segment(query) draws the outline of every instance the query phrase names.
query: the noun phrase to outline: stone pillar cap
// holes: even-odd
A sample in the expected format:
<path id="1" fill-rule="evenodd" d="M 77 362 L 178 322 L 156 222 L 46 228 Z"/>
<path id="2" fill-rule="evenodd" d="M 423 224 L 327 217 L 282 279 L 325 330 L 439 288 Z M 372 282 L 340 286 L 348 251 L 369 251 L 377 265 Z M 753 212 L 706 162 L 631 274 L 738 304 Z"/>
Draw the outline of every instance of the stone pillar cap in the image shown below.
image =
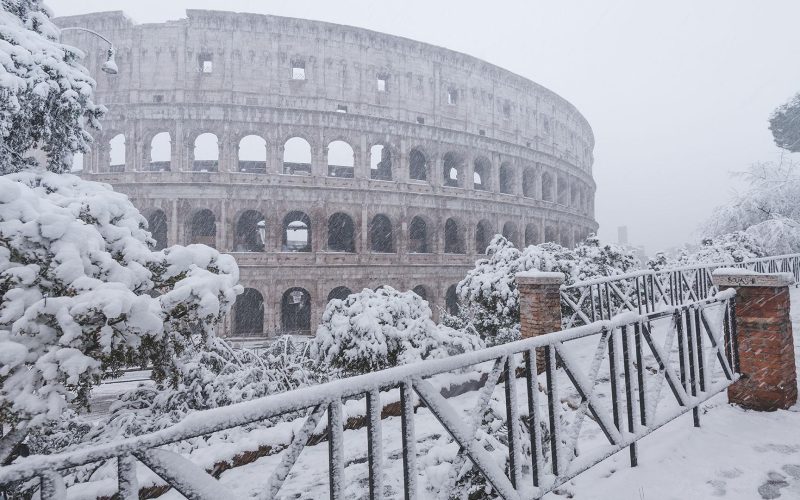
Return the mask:
<path id="1" fill-rule="evenodd" d="M 536 270 L 531 270 L 518 273 L 515 276 L 515 281 L 519 284 L 526 285 L 560 285 L 564 283 L 564 274 L 559 272 L 544 272 Z"/>
<path id="2" fill-rule="evenodd" d="M 712 282 L 717 286 L 746 287 L 775 287 L 788 286 L 795 283 L 794 276 L 790 273 L 759 273 L 751 270 L 739 268 L 718 268 L 712 272 Z"/>

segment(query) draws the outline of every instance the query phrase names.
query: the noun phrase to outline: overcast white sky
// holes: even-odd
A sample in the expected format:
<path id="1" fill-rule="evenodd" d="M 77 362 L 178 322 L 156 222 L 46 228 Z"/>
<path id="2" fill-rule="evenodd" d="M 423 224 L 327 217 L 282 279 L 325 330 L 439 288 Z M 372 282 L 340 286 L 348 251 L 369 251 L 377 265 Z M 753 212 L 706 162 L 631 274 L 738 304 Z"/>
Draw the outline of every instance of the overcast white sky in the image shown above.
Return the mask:
<path id="1" fill-rule="evenodd" d="M 566 1 L 407 0 L 386 2 L 364 0 L 268 1 L 226 0 L 48 0 L 56 16 L 108 10 L 123 10 L 137 22 L 157 22 L 184 17 L 186 8 L 227 10 L 299 17 L 353 25 L 415 39 L 471 54 L 516 72 L 550 88 L 575 104 L 590 122 L 596 137 L 594 175 L 597 182 L 596 211 L 603 239 L 616 240 L 616 226 L 628 225 L 631 243 L 646 246 L 648 253 L 695 239 L 693 232 L 714 206 L 726 201 L 735 187 L 729 172 L 745 170 L 753 161 L 776 160 L 780 155 L 766 126 L 769 112 L 800 90 L 800 0 L 674 0 L 656 3 L 638 0 Z"/>

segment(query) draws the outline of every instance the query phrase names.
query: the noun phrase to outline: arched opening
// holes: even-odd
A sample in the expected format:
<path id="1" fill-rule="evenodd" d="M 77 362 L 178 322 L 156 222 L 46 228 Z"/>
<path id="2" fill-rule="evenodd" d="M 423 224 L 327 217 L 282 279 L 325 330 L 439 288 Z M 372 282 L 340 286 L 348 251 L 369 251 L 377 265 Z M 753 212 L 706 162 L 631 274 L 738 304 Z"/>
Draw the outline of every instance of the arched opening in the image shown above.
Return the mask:
<path id="1" fill-rule="evenodd" d="M 428 293 L 426 287 L 422 285 L 416 285 L 412 290 L 413 292 L 423 299 L 427 301 Z"/>
<path id="2" fill-rule="evenodd" d="M 448 218 L 445 224 L 445 238 L 444 253 L 459 254 L 464 254 L 465 250 L 464 231 L 460 224 L 453 218 Z"/>
<path id="3" fill-rule="evenodd" d="M 283 173 L 289 175 L 311 175 L 311 146 L 305 139 L 298 137 L 292 137 L 285 142 L 283 156 Z"/>
<path id="4" fill-rule="evenodd" d="M 564 205 L 568 205 L 568 194 L 569 196 L 567 181 L 559 175 L 557 178 L 557 203 Z"/>
<path id="5" fill-rule="evenodd" d="M 409 253 L 432 253 L 432 247 L 427 222 L 422 217 L 416 216 L 412 220 L 409 226 Z"/>
<path id="6" fill-rule="evenodd" d="M 254 135 L 247 135 L 240 140 L 238 148 L 238 168 L 239 172 L 250 173 L 257 173 L 261 174 L 266 173 L 267 167 L 267 155 L 266 140 L 260 136 Z"/>
<path id="7" fill-rule="evenodd" d="M 550 243 L 558 243 L 558 230 L 553 226 L 547 226 L 545 229 L 545 242 Z"/>
<path id="8" fill-rule="evenodd" d="M 394 253 L 392 224 L 390 220 L 386 215 L 378 214 L 372 220 L 369 226 L 370 247 L 372 252 L 387 253 Z"/>
<path id="9" fill-rule="evenodd" d="M 352 147 L 346 142 L 339 140 L 330 142 L 327 149 L 328 176 L 346 178 L 354 178 L 354 152 Z"/>
<path id="10" fill-rule="evenodd" d="M 544 201 L 553 202 L 553 182 L 552 175 L 545 171 L 542 175 L 541 190 L 542 188 L 541 199 Z"/>
<path id="11" fill-rule="evenodd" d="M 392 180 L 392 155 L 389 147 L 379 144 L 371 147 L 370 154 L 371 178 L 378 180 Z"/>
<path id="12" fill-rule="evenodd" d="M 479 157 L 474 160 L 474 170 L 473 175 L 474 189 L 479 190 L 489 190 L 491 167 L 491 162 L 484 157 Z"/>
<path id="13" fill-rule="evenodd" d="M 500 188 L 500 193 L 510 194 L 514 194 L 514 170 L 512 166 L 507 163 L 503 163 L 500 168 L 499 176 Z"/>
<path id="14" fill-rule="evenodd" d="M 287 290 L 283 293 L 281 304 L 281 324 L 283 333 L 306 334 L 310 334 L 311 324 L 311 298 L 308 291 L 299 287 L 295 287 Z"/>
<path id="15" fill-rule="evenodd" d="M 453 284 L 454 285 L 449 286 L 446 292 L 445 299 L 445 305 L 447 313 L 455 316 L 459 314 L 460 310 L 459 302 L 457 292 L 457 285 Z"/>
<path id="16" fill-rule="evenodd" d="M 519 234 L 516 226 L 513 222 L 509 221 L 503 225 L 502 231 L 502 235 L 513 244 L 517 247 L 519 247 Z"/>
<path id="17" fill-rule="evenodd" d="M 559 244 L 566 248 L 571 248 L 572 244 L 570 240 L 571 233 L 568 229 L 562 228 L 559 232 Z"/>
<path id="18" fill-rule="evenodd" d="M 448 152 L 443 156 L 443 164 L 444 186 L 459 187 L 462 185 L 463 173 L 463 158 L 458 153 Z"/>
<path id="19" fill-rule="evenodd" d="M 263 334 L 264 328 L 264 303 L 262 294 L 258 290 L 251 288 L 245 288 L 243 293 L 237 297 L 234 306 L 234 334 L 238 336 L 259 336 Z"/>
<path id="20" fill-rule="evenodd" d="M 538 227 L 534 224 L 527 224 L 525 228 L 525 247 L 535 245 L 539 243 L 539 232 Z"/>
<path id="21" fill-rule="evenodd" d="M 523 197 L 534 198 L 536 197 L 535 189 L 536 191 L 536 171 L 532 168 L 526 168 L 523 173 Z"/>
<path id="22" fill-rule="evenodd" d="M 486 220 L 482 220 L 476 225 L 475 238 L 475 251 L 479 254 L 485 254 L 486 250 L 490 243 L 494 233 L 490 223 Z"/>
<path id="23" fill-rule="evenodd" d="M 579 245 L 577 244 L 583 240 L 583 239 L 581 230 L 575 229 L 573 232 L 573 245 Z"/>
<path id="24" fill-rule="evenodd" d="M 327 297 L 327 301 L 329 302 L 334 299 L 343 300 L 347 299 L 347 298 L 352 292 L 350 289 L 344 286 L 338 286 L 330 291 Z"/>
<path id="25" fill-rule="evenodd" d="M 171 137 L 169 132 L 162 132 L 155 135 L 151 141 L 151 146 L 149 170 L 152 171 L 169 171 L 171 168 Z"/>
<path id="26" fill-rule="evenodd" d="M 427 180 L 427 158 L 419 149 L 412 149 L 409 153 L 409 175 L 410 179 L 423 181 Z"/>
<path id="27" fill-rule="evenodd" d="M 122 172 L 125 170 L 126 148 L 125 136 L 122 134 L 116 134 L 109 142 L 109 167 L 111 172 Z"/>
<path id="28" fill-rule="evenodd" d="M 333 252 L 355 252 L 355 226 L 351 217 L 344 213 L 335 213 L 328 218 L 328 239 L 327 250 Z"/>
<path id="29" fill-rule="evenodd" d="M 208 209 L 203 209 L 196 212 L 192 217 L 190 231 L 190 243 L 203 244 L 216 248 L 216 226 L 215 217 L 212 211 Z"/>
<path id="30" fill-rule="evenodd" d="M 202 133 L 195 139 L 194 146 L 194 153 L 192 167 L 192 171 L 209 172 L 215 172 L 218 170 L 219 150 L 218 139 L 216 135 L 212 133 Z"/>
<path id="31" fill-rule="evenodd" d="M 579 195 L 578 192 L 579 192 L 577 186 L 573 185 L 570 189 L 570 195 L 569 206 L 573 208 L 578 208 L 580 205 Z"/>
<path id="32" fill-rule="evenodd" d="M 292 211 L 285 216 L 283 220 L 283 233 L 282 250 L 285 252 L 311 252 L 311 221 L 308 215 L 301 211 Z"/>
<path id="33" fill-rule="evenodd" d="M 264 216 L 260 212 L 252 210 L 246 210 L 239 218 L 236 227 L 234 238 L 234 252 L 264 252 L 267 234 L 266 222 Z"/>
<path id="34" fill-rule="evenodd" d="M 167 223 L 165 214 L 162 210 L 158 209 L 151 212 L 147 218 L 148 224 L 148 229 L 151 233 L 151 237 L 155 240 L 154 250 L 161 250 L 167 247 Z"/>

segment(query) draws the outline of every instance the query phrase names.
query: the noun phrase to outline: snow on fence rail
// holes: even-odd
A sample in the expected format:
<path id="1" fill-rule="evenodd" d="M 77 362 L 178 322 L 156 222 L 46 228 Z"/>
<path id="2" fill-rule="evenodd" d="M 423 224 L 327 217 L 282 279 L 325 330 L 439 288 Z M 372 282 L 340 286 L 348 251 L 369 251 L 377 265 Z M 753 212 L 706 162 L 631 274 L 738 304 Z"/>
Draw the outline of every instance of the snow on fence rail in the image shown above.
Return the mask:
<path id="1" fill-rule="evenodd" d="M 717 268 L 740 268 L 762 273 L 791 273 L 796 283 L 800 281 L 800 254 L 783 255 L 745 260 L 737 263 L 725 263 L 701 264 L 657 271 L 638 271 L 621 275 L 581 281 L 561 288 L 563 324 L 567 328 L 609 318 L 627 311 L 634 311 L 640 314 L 657 311 L 666 306 L 672 306 L 699 300 L 713 296 L 718 290 L 712 281 L 712 273 Z"/>
<path id="2" fill-rule="evenodd" d="M 460 448 L 452 469 L 470 461 L 498 496 L 507 499 L 538 498 L 611 455 L 628 447 L 632 464 L 636 462 L 636 441 L 687 411 L 693 411 L 695 425 L 699 425 L 699 405 L 738 379 L 734 291 L 725 291 L 715 297 L 644 314 L 630 313 L 579 327 L 446 358 L 431 360 L 282 393 L 235 405 L 194 413 L 175 426 L 149 434 L 61 454 L 22 458 L 10 466 L 0 467 L 0 488 L 22 481 L 39 480 L 41 499 L 67 498 L 63 474 L 76 467 L 112 460 L 117 462 L 119 498 L 139 498 L 139 478 L 147 473 L 140 462 L 189 499 L 236 498 L 229 489 L 183 455 L 164 449 L 165 445 L 306 410 L 306 417 L 261 491 L 260 498 L 275 498 L 316 428 L 327 417 L 329 496 L 336 499 L 354 496 L 348 488 L 358 481 L 345 481 L 343 405 L 348 399 L 366 396 L 368 486 L 363 493 L 373 499 L 384 496 L 384 482 L 394 479 L 385 470 L 387 453 L 382 452 L 381 391 L 400 390 L 400 446 L 402 462 L 402 496 L 407 499 L 417 498 L 421 487 L 448 492 L 457 479 L 451 474 L 450 484 L 422 485 L 424 468 L 418 466 L 416 420 L 432 415 Z M 431 385 L 434 377 L 450 372 L 468 370 L 484 362 L 494 365 L 478 395 L 476 407 L 463 412 Z M 505 428 L 484 431 L 505 434 L 496 444 L 504 446 L 502 459 L 479 439 L 480 418 L 496 391 L 505 405 Z M 543 353 L 544 374 L 540 382 L 536 351 Z M 415 398 L 424 406 L 415 411 Z"/>

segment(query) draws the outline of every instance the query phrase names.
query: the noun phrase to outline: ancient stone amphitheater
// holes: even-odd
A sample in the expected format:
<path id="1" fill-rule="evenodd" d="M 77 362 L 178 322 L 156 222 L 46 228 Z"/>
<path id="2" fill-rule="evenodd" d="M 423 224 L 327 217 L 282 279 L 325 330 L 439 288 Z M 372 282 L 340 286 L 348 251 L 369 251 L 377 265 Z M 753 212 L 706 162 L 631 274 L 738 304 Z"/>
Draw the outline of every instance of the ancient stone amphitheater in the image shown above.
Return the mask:
<path id="1" fill-rule="evenodd" d="M 185 19 L 158 24 L 135 24 L 120 11 L 56 18 L 57 25 L 87 27 L 109 38 L 117 47 L 118 76 L 99 72 L 107 51 L 100 40 L 82 32 L 65 31 L 63 41 L 86 51 L 85 64 L 98 80 L 96 100 L 110 109 L 92 152 L 83 158 L 85 177 L 106 182 L 128 195 L 147 218 L 158 246 L 203 242 L 236 256 L 245 289 L 227 326 L 231 335 L 244 336 L 313 331 L 329 299 L 386 284 L 423 295 L 435 310 L 456 308 L 455 285 L 481 256 L 493 234 L 502 233 L 519 246 L 552 240 L 568 247 L 594 230 L 593 133 L 585 118 L 570 103 L 544 87 L 483 60 L 432 45 L 353 27 L 291 18 L 190 9 Z"/>

